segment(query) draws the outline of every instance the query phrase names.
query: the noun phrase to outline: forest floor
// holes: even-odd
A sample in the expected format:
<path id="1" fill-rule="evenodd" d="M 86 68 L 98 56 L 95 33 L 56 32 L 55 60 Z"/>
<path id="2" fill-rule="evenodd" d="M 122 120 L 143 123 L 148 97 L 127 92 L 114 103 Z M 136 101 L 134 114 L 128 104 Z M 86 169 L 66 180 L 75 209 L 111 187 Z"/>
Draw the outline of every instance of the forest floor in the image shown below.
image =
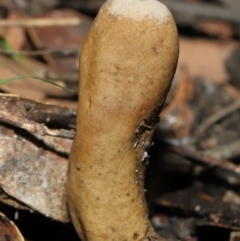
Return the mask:
<path id="1" fill-rule="evenodd" d="M 202 0 L 162 0 L 172 12 L 178 26 L 180 38 L 180 53 L 177 71 L 153 138 L 155 144 L 149 150 L 150 158 L 146 173 L 146 196 L 150 212 L 150 219 L 156 230 L 170 241 L 240 241 L 240 67 L 240 14 L 240 4 L 238 0 L 229 1 L 219 0 L 206 1 Z M 0 1 L 0 180 L 0 240 L 11 240 L 48 241 L 79 240 L 70 222 L 67 210 L 64 185 L 66 178 L 67 160 L 75 130 L 78 86 L 78 61 L 81 45 L 103 0 L 69 1 L 58 0 L 40 1 L 42 0 Z"/>

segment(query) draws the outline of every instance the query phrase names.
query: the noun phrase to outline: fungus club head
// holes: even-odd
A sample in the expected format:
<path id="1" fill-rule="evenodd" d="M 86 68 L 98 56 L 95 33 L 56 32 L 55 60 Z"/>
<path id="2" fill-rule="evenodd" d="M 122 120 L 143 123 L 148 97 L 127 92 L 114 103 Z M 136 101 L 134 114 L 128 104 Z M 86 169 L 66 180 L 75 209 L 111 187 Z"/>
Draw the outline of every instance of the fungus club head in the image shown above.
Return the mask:
<path id="1" fill-rule="evenodd" d="M 70 153 L 67 186 L 69 208 L 73 223 L 82 240 L 95 241 L 118 240 L 151 240 L 152 230 L 148 220 L 148 215 L 143 190 L 144 168 L 148 155 L 146 151 L 146 146 L 150 141 L 153 130 L 158 120 L 158 116 L 167 94 L 175 71 L 178 55 L 178 34 L 173 18 L 167 8 L 156 0 L 109 0 L 101 8 L 83 44 L 80 60 L 80 75 L 79 98 L 76 135 Z"/>

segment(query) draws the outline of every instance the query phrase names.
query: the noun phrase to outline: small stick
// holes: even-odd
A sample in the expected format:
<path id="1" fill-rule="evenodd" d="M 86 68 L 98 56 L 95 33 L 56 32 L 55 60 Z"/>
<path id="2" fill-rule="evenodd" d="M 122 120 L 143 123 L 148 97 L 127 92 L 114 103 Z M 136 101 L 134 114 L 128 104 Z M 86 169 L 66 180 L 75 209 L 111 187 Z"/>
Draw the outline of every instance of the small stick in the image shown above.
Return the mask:
<path id="1" fill-rule="evenodd" d="M 0 48 L 0 53 L 11 55 L 19 55 L 36 56 L 46 54 L 57 53 L 61 53 L 65 55 L 71 54 L 74 53 L 76 54 L 78 51 L 75 49 L 51 49 L 33 50 L 17 50 L 19 51 L 13 50 L 7 50 Z"/>
<path id="2" fill-rule="evenodd" d="M 231 162 L 226 160 L 222 160 L 209 156 L 203 154 L 197 151 L 192 151 L 194 150 L 188 151 L 190 150 L 184 150 L 180 148 L 176 147 L 170 146 L 170 149 L 176 153 L 181 155 L 182 156 L 191 160 L 197 161 L 207 165 L 207 166 L 214 167 L 218 167 L 222 169 L 227 170 L 238 175 L 240 175 L 240 166 L 236 165 L 235 164 Z"/>
<path id="3" fill-rule="evenodd" d="M 216 158 L 221 159 L 231 159 L 236 158 L 240 156 L 240 140 L 234 140 L 233 142 L 227 143 L 223 145 L 218 146 L 215 148 L 209 150 L 203 151 L 201 151 L 202 154 Z"/>
<path id="4" fill-rule="evenodd" d="M 233 112 L 238 110 L 239 108 L 240 110 L 240 100 L 238 99 L 233 103 L 227 106 L 222 108 L 221 110 L 207 118 L 205 120 L 202 124 L 200 124 L 193 135 L 196 140 L 200 137 L 202 137 L 205 133 L 213 124 L 227 116 Z"/>
<path id="5" fill-rule="evenodd" d="M 48 135 L 51 136 L 60 137 L 64 138 L 73 139 L 75 132 L 74 130 L 60 129 L 50 129 L 46 126 L 43 124 L 21 118 L 17 116 L 13 116 L 12 113 L 1 110 L 0 111 L 0 121 L 23 129 L 28 131 L 31 133 L 42 136 Z"/>
<path id="6" fill-rule="evenodd" d="M 51 27 L 56 26 L 54 27 L 71 26 L 77 26 L 81 24 L 82 23 L 81 19 L 74 17 L 70 18 L 53 18 L 33 19 L 12 19 L 0 20 L 0 28 L 9 27 L 22 27 L 26 28 L 33 27 Z"/>

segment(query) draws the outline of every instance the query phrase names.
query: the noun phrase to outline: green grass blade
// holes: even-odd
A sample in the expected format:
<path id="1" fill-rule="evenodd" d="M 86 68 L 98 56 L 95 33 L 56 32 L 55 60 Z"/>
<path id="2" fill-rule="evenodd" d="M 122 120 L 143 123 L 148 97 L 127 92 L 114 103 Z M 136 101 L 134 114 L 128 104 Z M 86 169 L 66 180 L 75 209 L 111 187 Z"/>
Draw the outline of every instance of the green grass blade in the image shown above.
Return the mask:
<path id="1" fill-rule="evenodd" d="M 13 81 L 22 79 L 31 78 L 43 81 L 44 82 L 51 84 L 64 90 L 71 92 L 73 92 L 73 90 L 62 86 L 48 79 L 39 77 L 37 76 L 18 76 L 14 77 L 8 78 L 1 80 L 0 81 L 0 86 L 1 86 Z"/>
<path id="2" fill-rule="evenodd" d="M 29 68 L 30 69 L 26 62 L 25 58 L 21 55 L 16 53 L 12 53 L 10 55 L 18 62 L 24 66 Z M 0 39 L 0 47 L 5 50 L 9 51 L 13 51 L 14 52 L 14 51 L 10 44 L 6 41 L 2 39 Z"/>

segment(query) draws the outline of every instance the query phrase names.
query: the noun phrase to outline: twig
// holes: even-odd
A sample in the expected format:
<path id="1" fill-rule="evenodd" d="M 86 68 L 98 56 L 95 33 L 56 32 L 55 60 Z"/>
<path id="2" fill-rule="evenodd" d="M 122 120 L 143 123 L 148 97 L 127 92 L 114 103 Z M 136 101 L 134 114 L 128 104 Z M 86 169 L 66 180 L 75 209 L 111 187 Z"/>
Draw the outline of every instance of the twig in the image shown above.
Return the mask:
<path id="1" fill-rule="evenodd" d="M 49 49 L 31 50 L 17 50 L 19 51 L 13 50 L 8 50 L 0 48 L 0 53 L 5 54 L 11 55 L 15 54 L 24 55 L 33 56 L 47 54 L 56 53 L 60 53 L 64 55 L 67 55 L 74 54 L 78 53 L 78 50 L 73 48 L 71 49 Z"/>
<path id="2" fill-rule="evenodd" d="M 34 50 L 30 51 L 22 50 L 18 51 L 12 50 L 7 50 L 0 48 L 0 53 L 11 55 L 15 55 L 13 54 L 19 55 L 36 56 L 45 54 L 56 53 L 63 53 L 64 55 L 68 55 L 73 53 L 75 54 L 79 51 L 76 49 L 50 49 Z"/>
<path id="3" fill-rule="evenodd" d="M 236 25 L 240 23 L 240 17 L 238 9 L 227 7 L 224 8 L 219 6 L 209 4 L 199 3 L 192 3 L 176 0 L 159 0 L 163 3 L 171 10 L 178 24 L 192 25 L 193 24 L 197 21 L 202 19 L 215 20 L 225 21 Z"/>
<path id="4" fill-rule="evenodd" d="M 0 28 L 7 27 L 22 27 L 26 28 L 33 27 L 43 27 L 62 26 L 77 26 L 81 24 L 82 22 L 80 18 L 73 17 L 71 18 L 52 18 L 32 19 L 16 19 L 18 20 L 12 19 L 0 20 Z"/>
<path id="5" fill-rule="evenodd" d="M 61 80 L 59 79 L 67 80 L 69 82 L 77 83 L 78 81 L 78 76 L 79 76 L 78 72 L 66 73 L 58 72 L 51 70 L 47 70 L 44 77 L 48 79 L 55 80 Z"/>
<path id="6" fill-rule="evenodd" d="M 43 50 L 26 51 L 19 51 L 11 50 L 7 50 L 0 48 L 0 53 L 11 55 L 23 55 L 34 56 L 38 55 L 47 54 L 54 52 L 54 50 L 47 49 Z"/>
<path id="7" fill-rule="evenodd" d="M 191 160 L 197 161 L 202 163 L 208 166 L 213 167 L 217 167 L 231 172 L 235 174 L 240 175 L 240 167 L 229 161 L 225 160 L 219 160 L 219 159 L 204 155 L 201 153 L 197 151 L 193 151 L 185 150 L 182 149 L 177 147 L 169 146 L 171 150 L 178 154 Z"/>
<path id="8" fill-rule="evenodd" d="M 63 107 L 45 104 L 20 97 L 16 95 L 6 94 L 0 94 L 0 122 L 6 123 L 23 129 L 33 134 L 44 136 L 46 135 L 60 137 L 64 138 L 73 139 L 75 132 L 74 130 L 68 129 L 69 126 L 74 124 L 76 116 L 76 111 Z M 49 129 L 44 123 L 60 123 L 60 126 L 68 127 L 65 129 Z"/>
<path id="9" fill-rule="evenodd" d="M 227 143 L 223 145 L 218 146 L 215 148 L 209 150 L 203 151 L 200 152 L 204 155 L 205 155 L 220 159 L 231 159 L 236 158 L 240 156 L 240 140 L 234 140 L 233 142 Z"/>
<path id="10" fill-rule="evenodd" d="M 54 129 L 56 130 L 51 130 L 46 126 L 43 124 L 42 124 L 25 119 L 24 120 L 21 118 L 17 116 L 15 116 L 10 113 L 6 111 L 0 110 L 0 121 L 23 129 L 28 131 L 31 133 L 42 136 L 48 135 L 51 136 L 67 138 L 72 139 L 74 138 L 75 131 L 74 130 L 58 129 L 60 130 Z"/>
<path id="11" fill-rule="evenodd" d="M 233 112 L 238 110 L 239 108 L 240 110 L 240 100 L 236 100 L 235 102 L 231 104 L 226 107 L 223 107 L 221 110 L 207 118 L 206 119 L 202 124 L 200 124 L 193 135 L 193 136 L 195 139 L 196 140 L 200 137 L 204 135 L 206 132 L 213 124 L 227 116 Z"/>

